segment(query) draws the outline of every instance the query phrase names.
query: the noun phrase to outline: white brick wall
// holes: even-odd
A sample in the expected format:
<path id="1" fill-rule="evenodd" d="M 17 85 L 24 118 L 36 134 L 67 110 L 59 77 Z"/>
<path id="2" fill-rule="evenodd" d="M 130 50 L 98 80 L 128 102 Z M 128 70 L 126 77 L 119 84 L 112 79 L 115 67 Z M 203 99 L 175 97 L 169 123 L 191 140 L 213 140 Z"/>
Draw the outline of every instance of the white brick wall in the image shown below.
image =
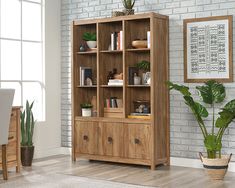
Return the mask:
<path id="1" fill-rule="evenodd" d="M 170 79 L 183 84 L 183 19 L 189 18 L 213 16 L 216 15 L 226 15 L 228 14 L 235 15 L 235 0 L 136 0 L 135 8 L 136 12 L 147 12 L 151 11 L 168 15 L 170 18 L 170 24 L 169 28 L 170 32 L 170 71 Z M 70 50 L 71 46 L 70 39 L 70 24 L 73 19 L 80 19 L 104 17 L 110 17 L 112 10 L 122 9 L 122 5 L 121 0 L 62 0 L 61 15 L 61 26 L 62 40 L 61 45 L 62 49 L 61 64 L 61 80 L 62 86 L 61 97 L 62 101 L 61 105 L 62 129 L 62 146 L 71 146 L 71 94 L 70 87 L 71 82 L 70 77 L 71 73 Z M 203 142 L 201 133 L 196 121 L 184 103 L 181 96 L 175 92 L 171 92 L 170 113 L 170 128 L 171 156 L 193 158 L 198 157 L 198 152 L 203 150 Z M 224 147 L 223 151 L 227 153 L 235 153 L 235 124 L 234 122 L 225 135 L 223 143 Z M 235 97 L 235 83 L 225 84 L 227 89 L 227 100 L 230 100 Z M 186 84 L 192 89 L 198 84 Z M 234 20 L 234 35 L 233 37 L 235 41 L 235 17 Z M 211 122 L 211 115 L 207 123 L 209 126 Z M 196 94 L 195 89 L 192 93 Z M 232 43 L 235 46 L 235 42 Z M 235 47 L 233 51 L 235 52 Z"/>

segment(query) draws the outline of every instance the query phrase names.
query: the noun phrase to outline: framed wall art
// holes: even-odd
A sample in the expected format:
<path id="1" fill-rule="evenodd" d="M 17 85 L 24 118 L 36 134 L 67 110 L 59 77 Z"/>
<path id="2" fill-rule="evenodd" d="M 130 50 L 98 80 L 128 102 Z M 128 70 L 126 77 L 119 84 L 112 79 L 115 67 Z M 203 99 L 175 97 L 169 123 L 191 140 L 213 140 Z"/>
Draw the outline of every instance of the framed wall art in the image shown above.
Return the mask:
<path id="1" fill-rule="evenodd" d="M 204 82 L 208 80 L 212 79 L 216 80 L 220 82 L 233 82 L 232 50 L 232 41 L 233 43 L 232 34 L 232 16 L 217 16 L 213 17 L 188 19 L 184 19 L 184 81 L 189 83 L 190 82 Z"/>

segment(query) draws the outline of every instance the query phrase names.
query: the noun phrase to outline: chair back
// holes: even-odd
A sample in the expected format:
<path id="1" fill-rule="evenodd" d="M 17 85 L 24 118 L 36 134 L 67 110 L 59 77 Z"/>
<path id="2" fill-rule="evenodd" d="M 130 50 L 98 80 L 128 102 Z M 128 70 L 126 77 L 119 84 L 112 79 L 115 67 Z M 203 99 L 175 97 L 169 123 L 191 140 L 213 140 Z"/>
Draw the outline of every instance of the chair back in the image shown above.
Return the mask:
<path id="1" fill-rule="evenodd" d="M 13 89 L 0 89 L 0 145 L 3 145 L 8 143 L 9 128 L 11 112 L 12 110 L 12 106 L 15 90 Z"/>

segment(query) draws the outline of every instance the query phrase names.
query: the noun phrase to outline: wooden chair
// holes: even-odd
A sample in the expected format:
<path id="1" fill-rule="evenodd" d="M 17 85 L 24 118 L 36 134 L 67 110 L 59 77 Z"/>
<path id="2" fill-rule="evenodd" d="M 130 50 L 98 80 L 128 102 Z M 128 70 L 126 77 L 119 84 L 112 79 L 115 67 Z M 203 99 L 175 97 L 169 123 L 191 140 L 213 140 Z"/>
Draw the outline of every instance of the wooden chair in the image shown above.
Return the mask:
<path id="1" fill-rule="evenodd" d="M 0 145 L 2 149 L 2 165 L 3 175 L 3 179 L 6 180 L 8 179 L 7 162 L 7 149 L 9 130 L 10 118 L 11 114 L 12 106 L 14 95 L 15 90 L 13 89 L 0 89 Z"/>

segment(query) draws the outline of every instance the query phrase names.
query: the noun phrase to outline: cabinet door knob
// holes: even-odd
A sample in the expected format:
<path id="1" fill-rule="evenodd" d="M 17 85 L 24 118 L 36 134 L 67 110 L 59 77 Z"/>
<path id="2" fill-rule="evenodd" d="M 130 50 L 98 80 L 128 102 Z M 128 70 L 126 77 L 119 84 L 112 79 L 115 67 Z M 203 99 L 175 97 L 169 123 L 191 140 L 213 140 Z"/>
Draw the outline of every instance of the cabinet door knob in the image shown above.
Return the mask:
<path id="1" fill-rule="evenodd" d="M 135 145 L 136 144 L 140 144 L 140 140 L 136 138 L 134 140 Z"/>
<path id="2" fill-rule="evenodd" d="M 83 136 L 83 140 L 84 140 L 88 141 L 88 137 L 89 136 L 85 135 Z"/>
<path id="3" fill-rule="evenodd" d="M 113 141 L 112 137 L 108 137 L 108 142 L 110 143 L 114 142 Z"/>

